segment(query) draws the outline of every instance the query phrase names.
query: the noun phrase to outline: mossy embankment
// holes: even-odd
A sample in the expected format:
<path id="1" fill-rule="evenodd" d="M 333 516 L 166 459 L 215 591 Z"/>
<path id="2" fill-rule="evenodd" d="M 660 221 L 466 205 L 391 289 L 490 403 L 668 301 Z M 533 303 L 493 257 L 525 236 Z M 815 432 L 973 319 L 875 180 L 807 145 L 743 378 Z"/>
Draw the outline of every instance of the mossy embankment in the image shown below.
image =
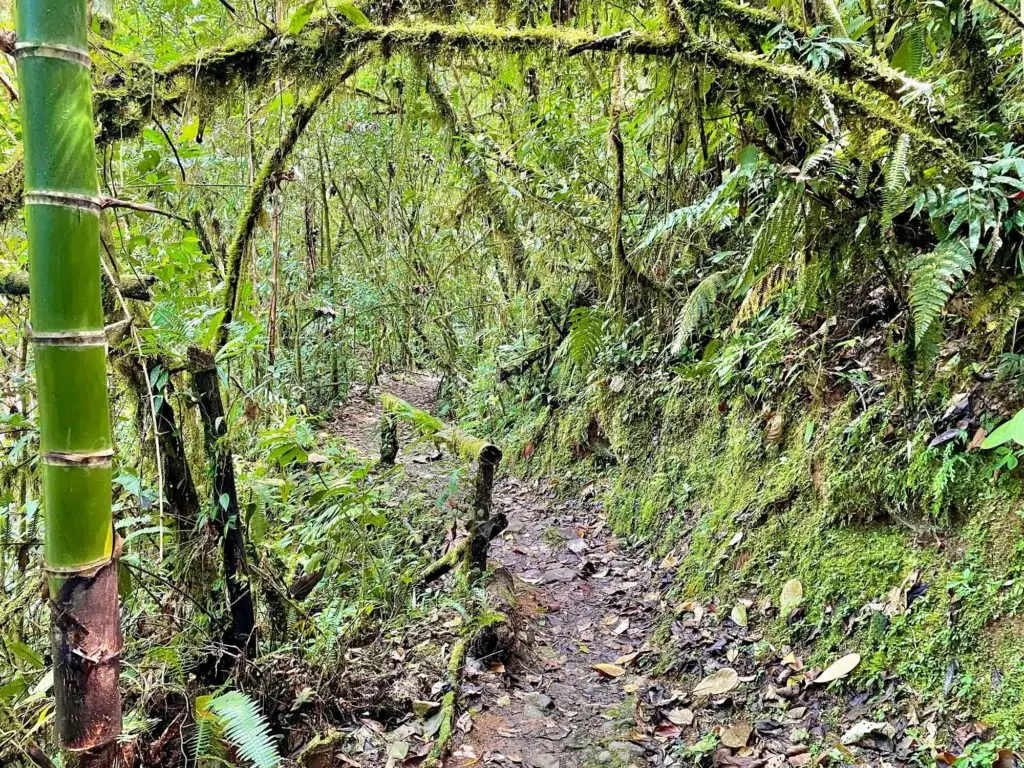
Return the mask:
<path id="1" fill-rule="evenodd" d="M 784 582 L 799 578 L 805 591 L 800 613 L 786 621 L 776 613 L 768 627 L 768 641 L 800 647 L 811 662 L 822 663 L 847 650 L 863 655 L 855 683 L 871 690 L 894 674 L 925 703 L 953 717 L 975 716 L 997 729 L 1000 739 L 1016 747 L 1024 735 L 1024 599 L 1021 486 L 1015 473 L 997 473 L 991 453 L 966 449 L 969 436 L 929 449 L 934 430 L 932 419 L 900 420 L 898 405 L 888 396 L 867 404 L 855 390 L 828 400 L 803 395 L 768 403 L 743 394 L 727 396 L 694 380 L 615 376 L 592 381 L 572 402 L 522 422 L 507 443 L 518 471 L 530 474 L 554 474 L 584 482 L 600 478 L 609 521 L 616 533 L 666 559 L 676 601 L 665 604 L 667 628 L 677 606 L 691 599 L 715 603 L 724 617 L 737 599 L 778 600 Z M 932 408 L 940 414 L 953 393 L 937 391 Z M 672 667 L 672 643 L 664 644 L 662 669 Z M 915 584 L 908 609 L 905 591 Z"/>

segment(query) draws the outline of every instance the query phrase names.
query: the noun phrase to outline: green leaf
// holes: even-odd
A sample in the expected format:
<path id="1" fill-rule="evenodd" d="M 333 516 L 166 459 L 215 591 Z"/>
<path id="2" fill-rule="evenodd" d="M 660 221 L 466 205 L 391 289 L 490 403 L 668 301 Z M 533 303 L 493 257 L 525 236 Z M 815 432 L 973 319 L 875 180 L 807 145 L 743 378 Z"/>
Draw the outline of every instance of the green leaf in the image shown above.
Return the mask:
<path id="1" fill-rule="evenodd" d="M 218 501 L 222 509 L 227 510 L 229 506 L 230 500 L 229 494 L 225 493 L 221 494 Z"/>
<path id="2" fill-rule="evenodd" d="M 1009 420 L 1005 422 L 988 435 L 981 446 L 983 450 L 993 449 L 1011 441 L 1024 447 L 1024 410 L 1021 410 Z"/>
<path id="3" fill-rule="evenodd" d="M 265 513 L 261 510 L 257 509 L 249 516 L 249 537 L 253 544 L 258 545 L 264 541 L 269 531 L 269 524 Z"/>
<path id="4" fill-rule="evenodd" d="M 296 35 L 304 28 L 311 18 L 315 8 L 318 4 L 318 0 L 313 0 L 297 7 L 293 12 L 289 20 L 287 31 L 289 35 Z"/>
<path id="5" fill-rule="evenodd" d="M 361 27 L 366 27 L 370 25 L 369 19 L 365 15 L 357 6 L 352 3 L 341 3 L 335 9 L 351 23 L 356 26 Z"/>
<path id="6" fill-rule="evenodd" d="M 36 669 L 42 669 L 46 666 L 42 655 L 21 641 L 9 638 L 6 642 L 8 650 L 17 658 L 23 661 Z"/>

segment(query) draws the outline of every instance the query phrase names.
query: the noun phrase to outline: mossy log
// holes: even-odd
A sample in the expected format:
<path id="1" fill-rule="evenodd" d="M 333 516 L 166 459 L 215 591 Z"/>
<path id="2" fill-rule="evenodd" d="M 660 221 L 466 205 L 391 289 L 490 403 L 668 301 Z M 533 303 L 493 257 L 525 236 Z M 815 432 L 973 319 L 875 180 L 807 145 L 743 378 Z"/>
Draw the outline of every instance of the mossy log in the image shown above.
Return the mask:
<path id="1" fill-rule="evenodd" d="M 405 401 L 385 392 L 380 397 L 382 412 L 382 418 L 389 417 L 412 424 L 422 436 L 439 447 L 447 448 L 464 460 L 470 462 L 479 462 L 493 466 L 499 464 L 502 458 L 502 452 L 500 448 L 487 440 L 474 436 L 455 426 L 447 425 L 436 417 L 426 412 L 415 408 Z M 397 444 L 394 452 L 397 456 Z"/>
<path id="2" fill-rule="evenodd" d="M 461 638 L 454 644 L 448 667 L 448 683 L 449 689 L 442 698 L 441 721 L 436 740 L 425 762 L 429 766 L 441 766 L 444 758 L 451 744 L 456 716 L 459 685 L 461 680 L 461 671 L 465 663 L 470 643 L 470 638 Z"/>

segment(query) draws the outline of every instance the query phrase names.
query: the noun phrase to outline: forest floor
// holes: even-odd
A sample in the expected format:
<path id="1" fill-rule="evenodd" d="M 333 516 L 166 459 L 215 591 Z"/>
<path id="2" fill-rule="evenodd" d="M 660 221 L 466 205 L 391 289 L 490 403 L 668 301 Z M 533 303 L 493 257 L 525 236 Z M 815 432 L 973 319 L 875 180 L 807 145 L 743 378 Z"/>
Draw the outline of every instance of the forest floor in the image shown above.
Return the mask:
<path id="1" fill-rule="evenodd" d="M 492 543 L 489 567 L 514 596 L 509 623 L 517 640 L 514 654 L 500 663 L 492 659 L 470 659 L 463 672 L 454 742 L 444 767 L 497 766 L 544 768 L 710 765 L 738 768 L 794 768 L 841 763 L 888 766 L 913 764 L 934 750 L 936 732 L 949 715 L 922 707 L 896 678 L 882 679 L 871 692 L 814 683 L 821 670 L 805 667 L 798 651 L 770 644 L 761 630 L 774 610 L 770 600 L 748 601 L 738 618 L 736 605 L 701 604 L 671 598 L 674 565 L 670 558 L 659 562 L 619 544 L 602 519 L 601 489 L 591 483 L 572 493 L 551 480 L 529 482 L 505 475 L 495 483 L 493 502 L 509 519 L 508 529 Z M 379 454 L 379 408 L 375 399 L 354 396 L 332 421 L 331 430 L 369 458 Z M 436 414 L 436 378 L 409 374 L 387 379 L 380 388 Z M 408 483 L 441 488 L 447 471 L 444 460 L 414 452 L 399 455 Z M 985 727 L 966 718 L 956 723 L 950 746 L 955 753 L 985 736 Z M 419 732 L 423 747 L 387 759 L 387 768 L 419 766 L 427 750 L 428 736 L 416 725 L 402 734 Z M 662 627 L 656 648 L 650 637 L 665 615 L 673 619 Z M 660 660 L 670 677 L 661 679 L 649 673 Z M 683 687 L 681 680 L 702 681 Z"/>

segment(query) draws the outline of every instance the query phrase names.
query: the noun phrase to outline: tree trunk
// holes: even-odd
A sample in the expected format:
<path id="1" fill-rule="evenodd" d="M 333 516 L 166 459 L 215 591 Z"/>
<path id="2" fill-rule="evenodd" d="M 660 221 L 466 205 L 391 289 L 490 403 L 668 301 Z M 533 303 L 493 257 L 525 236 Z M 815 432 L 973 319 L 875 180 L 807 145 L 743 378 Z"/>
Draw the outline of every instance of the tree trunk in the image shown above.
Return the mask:
<path id="1" fill-rule="evenodd" d="M 255 651 L 255 614 L 249 581 L 241 517 L 238 500 L 232 454 L 226 442 L 226 415 L 221 396 L 219 375 L 212 356 L 200 348 L 193 347 L 188 350 L 188 360 L 203 427 L 207 455 L 213 463 L 213 503 L 215 511 L 214 521 L 222 541 L 223 565 L 232 624 L 229 642 L 236 650 L 249 652 Z"/>
<path id="2" fill-rule="evenodd" d="M 179 543 L 187 542 L 194 534 L 200 513 L 200 503 L 193 477 L 186 458 L 185 447 L 171 400 L 174 385 L 169 380 L 160 395 L 160 405 L 156 409 L 156 425 L 165 495 L 171 510 Z M 148 425 L 152 424 L 149 384 L 156 369 L 162 366 L 166 371 L 166 364 L 162 359 L 142 358 L 135 354 L 123 355 L 116 366 L 124 376 L 135 400 L 136 419 L 143 450 L 148 442 L 143 439 Z"/>
<path id="3" fill-rule="evenodd" d="M 44 561 L 52 607 L 51 633 L 56 707 L 55 725 L 67 766 L 104 768 L 116 763 L 121 722 L 121 702 L 118 683 L 122 642 L 119 621 L 116 551 L 112 523 L 111 495 L 112 449 L 106 374 L 106 348 L 100 280 L 100 201 L 96 170 L 91 93 L 91 63 L 88 51 L 87 0 L 20 0 L 16 15 L 24 149 L 25 216 L 31 275 L 30 308 L 39 404 L 40 450 L 46 521 Z"/>

